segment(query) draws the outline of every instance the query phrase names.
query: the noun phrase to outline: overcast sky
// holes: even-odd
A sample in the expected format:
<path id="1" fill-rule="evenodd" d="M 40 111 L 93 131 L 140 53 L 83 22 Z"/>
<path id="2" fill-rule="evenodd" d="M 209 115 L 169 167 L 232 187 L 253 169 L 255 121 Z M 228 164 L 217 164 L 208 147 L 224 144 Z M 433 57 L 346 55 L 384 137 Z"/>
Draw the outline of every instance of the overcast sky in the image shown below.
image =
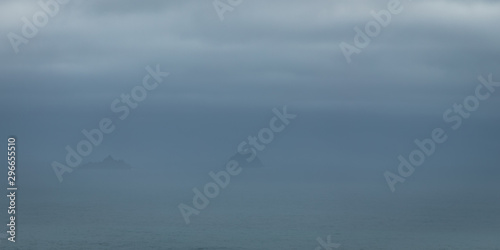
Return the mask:
<path id="1" fill-rule="evenodd" d="M 145 66 L 158 64 L 171 74 L 171 87 L 158 89 L 158 96 L 166 97 L 175 92 L 174 99 L 181 101 L 191 98 L 201 102 L 214 102 L 259 103 L 297 103 L 324 107 L 349 106 L 365 108 L 381 107 L 388 112 L 395 109 L 395 104 L 417 110 L 435 111 L 435 104 L 445 100 L 449 102 L 465 95 L 473 88 L 478 75 L 498 72 L 498 64 L 500 33 L 496 32 L 500 17 L 500 4 L 496 1 L 401 1 L 402 10 L 361 53 L 352 55 L 352 63 L 348 64 L 339 46 L 343 41 L 353 45 L 354 27 L 363 28 L 372 18 L 369 11 L 386 9 L 389 1 L 331 0 L 297 1 L 293 0 L 245 1 L 231 12 L 224 13 L 224 21 L 220 20 L 211 1 L 85 1 L 73 0 L 62 6 L 59 12 L 26 44 L 20 44 L 17 55 L 7 37 L 9 31 L 21 35 L 22 17 L 32 20 L 34 14 L 42 9 L 35 1 L 20 0 L 0 2 L 0 26 L 3 37 L 0 41 L 2 101 L 28 99 L 46 104 L 57 103 L 61 100 L 86 101 L 88 94 L 100 95 L 120 93 L 122 86 L 132 86 L 141 79 Z"/>
<path id="2" fill-rule="evenodd" d="M 370 13 L 386 10 L 390 1 L 334 0 L 299 1 L 295 0 L 245 0 L 232 11 L 225 12 L 221 21 L 212 1 L 193 1 L 71 0 L 60 8 L 27 44 L 12 45 L 8 34 L 22 36 L 23 17 L 31 21 L 43 9 L 36 1 L 11 0 L 0 2 L 0 65 L 0 109 L 7 119 L 1 124 L 2 131 L 28 139 L 36 154 L 42 154 L 47 161 L 64 159 L 64 145 L 73 145 L 81 139 L 80 131 L 95 125 L 101 118 L 109 115 L 111 102 L 142 82 L 148 65 L 171 73 L 167 80 L 151 93 L 133 118 L 126 121 L 114 137 L 114 143 L 104 145 L 96 154 L 103 157 L 110 153 L 127 158 L 134 149 L 127 144 L 140 128 L 149 132 L 142 143 L 162 140 L 201 147 L 198 151 L 220 149 L 219 159 L 226 159 L 233 155 L 235 146 L 250 133 L 258 131 L 272 114 L 270 109 L 287 105 L 296 112 L 322 111 L 322 117 L 301 113 L 303 126 L 288 135 L 293 138 L 316 143 L 316 147 L 308 146 L 311 151 L 337 149 L 347 151 L 354 155 L 372 150 L 375 143 L 383 139 L 386 146 L 374 148 L 388 150 L 378 155 L 389 159 L 381 169 L 395 167 L 397 154 L 411 151 L 415 138 L 429 135 L 431 129 L 442 125 L 443 112 L 474 92 L 478 76 L 492 74 L 494 80 L 499 79 L 500 34 L 497 27 L 500 22 L 500 3 L 496 1 L 401 1 L 401 13 L 392 15 L 391 20 L 361 53 L 352 55 L 352 62 L 348 63 L 339 45 L 344 42 L 354 45 L 355 27 L 364 29 L 366 24 L 374 19 Z M 481 126 L 490 128 L 498 124 L 499 95 L 493 95 L 481 107 L 467 131 L 460 134 L 478 138 L 472 132 Z M 185 158 L 194 159 L 187 147 L 171 147 L 182 152 Z M 161 158 L 163 149 L 155 148 L 147 152 Z M 207 130 L 188 140 L 193 131 L 202 127 Z M 246 108 L 245 113 L 222 110 Z M 222 144 L 209 144 L 211 135 Z M 356 159 L 349 158 L 343 161 L 355 166 Z M 159 131 L 173 137 L 158 137 Z M 487 138 L 492 135 L 484 132 L 479 138 Z M 322 159 L 331 160 L 325 151 Z M 478 144 L 486 149 L 492 144 Z M 46 141 L 52 142 L 49 146 L 41 146 Z M 318 157 L 312 152 L 309 157 Z"/>

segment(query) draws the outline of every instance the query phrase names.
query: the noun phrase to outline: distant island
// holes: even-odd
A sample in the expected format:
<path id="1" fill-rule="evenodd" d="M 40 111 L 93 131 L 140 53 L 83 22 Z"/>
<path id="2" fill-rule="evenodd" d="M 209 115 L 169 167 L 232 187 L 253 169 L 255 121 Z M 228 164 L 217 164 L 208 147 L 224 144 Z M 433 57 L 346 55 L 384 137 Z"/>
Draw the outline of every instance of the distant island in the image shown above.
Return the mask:
<path id="1" fill-rule="evenodd" d="M 130 165 L 121 160 L 117 160 L 115 159 L 110 155 L 108 155 L 105 159 L 100 162 L 92 162 L 84 164 L 79 167 L 82 169 L 115 169 L 119 170 L 123 169 L 124 170 L 128 170 L 132 168 Z"/>

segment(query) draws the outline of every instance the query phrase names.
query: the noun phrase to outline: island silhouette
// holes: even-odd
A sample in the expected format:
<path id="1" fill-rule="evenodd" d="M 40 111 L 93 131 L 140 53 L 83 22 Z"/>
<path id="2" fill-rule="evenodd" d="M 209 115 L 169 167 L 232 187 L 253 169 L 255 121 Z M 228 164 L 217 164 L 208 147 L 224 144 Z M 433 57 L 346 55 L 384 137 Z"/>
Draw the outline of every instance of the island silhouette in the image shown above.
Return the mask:
<path id="1" fill-rule="evenodd" d="M 80 166 L 80 169 L 109 169 L 124 170 L 128 170 L 132 168 L 129 164 L 126 163 L 122 160 L 118 160 L 114 158 L 110 155 L 107 156 L 107 157 L 100 162 L 91 162 L 84 164 Z"/>

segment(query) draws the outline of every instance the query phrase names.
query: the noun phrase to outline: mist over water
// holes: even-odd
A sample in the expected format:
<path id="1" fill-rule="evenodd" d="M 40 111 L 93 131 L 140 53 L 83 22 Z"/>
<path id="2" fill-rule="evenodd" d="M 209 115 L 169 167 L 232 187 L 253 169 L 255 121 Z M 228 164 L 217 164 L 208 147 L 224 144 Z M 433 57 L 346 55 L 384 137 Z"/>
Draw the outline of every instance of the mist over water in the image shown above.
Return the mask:
<path id="1" fill-rule="evenodd" d="M 29 135 L 18 134 L 19 152 L 19 227 L 18 246 L 27 249 L 107 249 L 111 248 L 134 249 L 140 248 L 151 249 L 310 249 L 316 246 L 315 238 L 327 232 L 346 249 L 402 249 L 442 249 L 495 249 L 500 217 L 497 212 L 499 207 L 496 160 L 472 162 L 470 155 L 477 159 L 494 159 L 491 147 L 497 145 L 492 141 L 498 133 L 481 138 L 464 136 L 468 131 L 454 138 L 464 144 L 443 144 L 432 158 L 404 183 L 398 184 L 396 193 L 391 193 L 382 174 L 385 170 L 397 168 L 397 153 L 410 152 L 413 148 L 410 137 L 416 138 L 433 125 L 416 118 L 411 120 L 388 116 L 377 123 L 363 116 L 325 111 L 321 112 L 290 106 L 289 111 L 300 115 L 258 155 L 264 167 L 246 168 L 237 176 L 232 176 L 229 185 L 197 215 L 192 215 L 187 226 L 177 206 L 182 203 L 192 206 L 193 187 L 203 190 L 205 183 L 213 182 L 208 173 L 221 171 L 236 151 L 237 144 L 266 125 L 273 112 L 262 108 L 260 113 L 248 108 L 216 110 L 213 115 L 216 119 L 203 120 L 194 118 L 208 114 L 194 109 L 165 119 L 160 116 L 143 113 L 141 119 L 131 120 L 134 126 L 122 128 L 109 136 L 92 157 L 84 160 L 92 162 L 110 155 L 131 165 L 132 169 L 78 169 L 64 176 L 63 183 L 58 182 L 47 158 L 24 157 L 29 152 L 34 152 L 48 141 L 62 152 L 64 144 L 50 141 L 48 132 L 47 139 L 32 140 Z M 180 128 L 173 125 L 181 119 L 197 121 Z M 474 130 L 488 129 L 489 123 L 477 124 Z M 58 138 L 66 138 L 60 131 Z M 57 160 L 65 160 L 62 153 Z M 80 129 L 75 122 L 76 131 Z"/>

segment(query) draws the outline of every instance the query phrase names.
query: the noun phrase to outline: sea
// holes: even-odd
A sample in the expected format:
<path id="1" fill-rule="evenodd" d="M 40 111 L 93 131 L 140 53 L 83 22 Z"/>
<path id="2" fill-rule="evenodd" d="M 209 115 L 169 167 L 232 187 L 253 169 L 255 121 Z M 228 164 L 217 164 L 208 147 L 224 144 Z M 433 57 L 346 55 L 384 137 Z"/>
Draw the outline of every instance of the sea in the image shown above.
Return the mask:
<path id="1" fill-rule="evenodd" d="M 136 169 L 123 171 L 113 170 L 89 170 L 72 172 L 62 184 L 44 185 L 46 179 L 55 177 L 40 175 L 27 178 L 33 183 L 21 182 L 17 194 L 17 222 L 15 243 L 1 238 L 0 249 L 169 249 L 192 250 L 308 249 L 397 250 L 500 250 L 500 197 L 495 186 L 476 186 L 474 190 L 459 183 L 452 185 L 440 185 L 439 181 L 424 184 L 416 181 L 404 183 L 392 194 L 383 179 L 378 182 L 369 183 L 365 180 L 354 180 L 344 181 L 340 178 L 326 178 L 318 180 L 311 176 L 326 175 L 327 169 L 308 172 L 306 167 L 300 172 L 290 173 L 285 166 L 245 169 L 238 175 L 232 176 L 228 185 L 220 189 L 217 196 L 209 199 L 209 205 L 190 216 L 188 225 L 179 210 L 180 203 L 193 207 L 194 187 L 203 190 L 204 185 L 213 181 L 208 174 L 211 169 L 181 173 L 156 169 L 147 171 Z M 336 247 L 322 246 L 320 242 L 340 244 Z M 6 212 L 6 201 L 2 199 L 2 206 Z M 182 179 L 183 175 L 196 177 Z"/>

